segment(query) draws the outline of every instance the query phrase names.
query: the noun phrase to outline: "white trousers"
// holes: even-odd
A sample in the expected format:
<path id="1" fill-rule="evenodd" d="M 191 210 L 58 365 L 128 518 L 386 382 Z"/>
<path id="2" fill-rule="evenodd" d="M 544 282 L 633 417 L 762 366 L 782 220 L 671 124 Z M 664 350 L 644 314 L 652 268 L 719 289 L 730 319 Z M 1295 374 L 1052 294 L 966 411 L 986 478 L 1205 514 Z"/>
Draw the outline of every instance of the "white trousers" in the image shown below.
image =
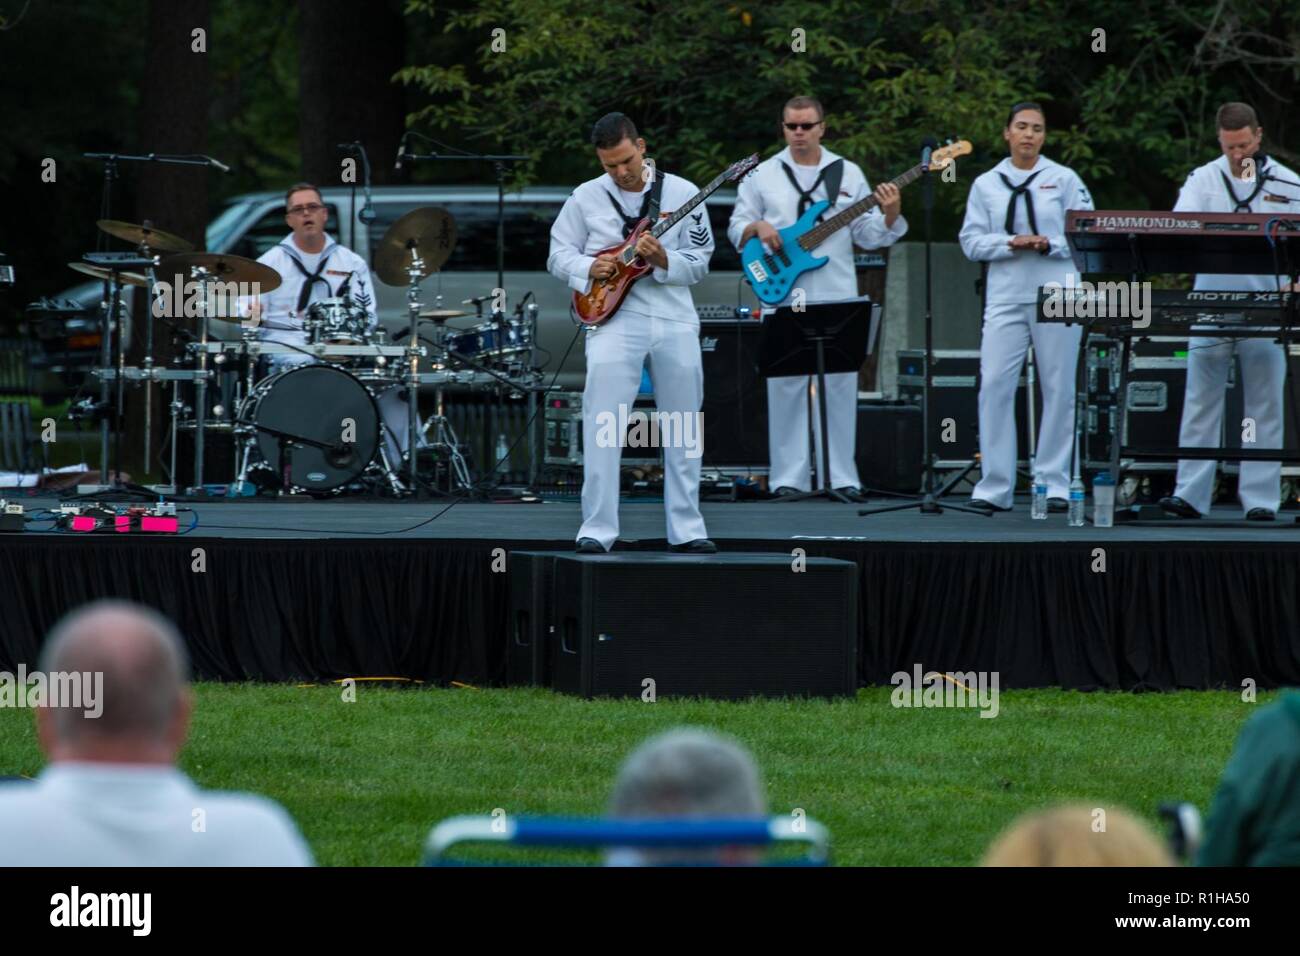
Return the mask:
<path id="1" fill-rule="evenodd" d="M 620 405 L 626 409 L 622 419 L 630 415 L 640 387 L 643 367 L 648 367 L 658 412 L 681 413 L 678 420 L 693 419 L 686 427 L 694 430 L 694 448 L 681 441 L 663 440 L 666 527 L 669 544 L 679 544 L 708 537 L 698 503 L 702 458 L 702 418 L 703 374 L 698 327 L 624 312 L 605 324 L 587 332 L 585 346 L 587 371 L 583 402 L 584 478 L 582 496 L 583 521 L 576 538 L 592 538 L 608 550 L 619 536 L 619 475 L 623 435 L 610 436 L 609 415 L 619 421 Z"/>
<path id="2" fill-rule="evenodd" d="M 971 496 L 1004 508 L 1011 508 L 1016 483 L 1017 439 L 1015 416 L 1015 394 L 1031 339 L 1035 352 L 1036 376 L 1043 395 L 1035 458 L 1036 471 L 1045 478 L 1049 497 L 1068 498 L 1073 445 L 1075 376 L 1082 331 L 1081 326 L 1037 322 L 1035 303 L 1011 304 L 988 303 L 985 310 L 980 357 L 981 383 L 978 402 L 982 475 Z"/>
<path id="3" fill-rule="evenodd" d="M 811 491 L 811 481 L 808 434 L 811 413 L 819 487 L 827 487 L 827 475 L 821 474 L 823 457 L 820 414 L 815 392 L 816 376 L 785 376 L 767 379 L 770 466 L 769 490 L 787 486 L 802 491 Z M 829 448 L 831 488 L 858 487 L 860 483 L 855 458 L 858 374 L 851 373 L 826 374 L 827 429 L 831 437 Z"/>
<path id="4" fill-rule="evenodd" d="M 1227 382 L 1234 348 L 1232 339 L 1190 337 L 1186 390 L 1179 437 L 1180 446 L 1196 447 L 1219 445 Z M 1235 349 L 1241 364 L 1245 416 L 1254 421 L 1254 448 L 1280 448 L 1283 442 L 1283 408 L 1286 365 L 1283 350 L 1277 342 L 1260 338 L 1237 340 Z M 1280 503 L 1281 462 L 1243 461 L 1240 465 L 1238 494 L 1244 512 L 1259 506 L 1276 512 Z M 1175 493 L 1202 514 L 1209 513 L 1217 462 L 1210 460 L 1179 460 Z M 1228 432 L 1241 428 L 1245 433 L 1246 423 L 1227 422 Z M 1243 442 L 1243 447 L 1249 449 L 1253 443 Z"/>

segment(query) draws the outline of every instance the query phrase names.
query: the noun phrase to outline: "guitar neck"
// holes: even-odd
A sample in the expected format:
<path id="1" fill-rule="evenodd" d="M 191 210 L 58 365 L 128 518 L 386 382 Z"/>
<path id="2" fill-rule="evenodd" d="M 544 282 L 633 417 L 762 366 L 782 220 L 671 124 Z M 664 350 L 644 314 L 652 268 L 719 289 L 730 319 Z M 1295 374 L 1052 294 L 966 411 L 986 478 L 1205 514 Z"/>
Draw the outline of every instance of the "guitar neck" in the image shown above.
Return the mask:
<path id="1" fill-rule="evenodd" d="M 727 181 L 728 172 L 724 171 L 716 177 L 687 202 L 681 206 L 666 218 L 661 219 L 648 231 L 657 239 L 674 226 L 719 188 Z"/>
<path id="2" fill-rule="evenodd" d="M 799 245 L 806 251 L 811 251 L 840 229 L 850 224 L 860 216 L 878 205 L 875 195 L 870 195 L 844 209 L 807 232 L 798 239 Z M 918 164 L 894 179 L 892 183 L 900 189 L 918 179 L 925 171 L 925 166 Z"/>

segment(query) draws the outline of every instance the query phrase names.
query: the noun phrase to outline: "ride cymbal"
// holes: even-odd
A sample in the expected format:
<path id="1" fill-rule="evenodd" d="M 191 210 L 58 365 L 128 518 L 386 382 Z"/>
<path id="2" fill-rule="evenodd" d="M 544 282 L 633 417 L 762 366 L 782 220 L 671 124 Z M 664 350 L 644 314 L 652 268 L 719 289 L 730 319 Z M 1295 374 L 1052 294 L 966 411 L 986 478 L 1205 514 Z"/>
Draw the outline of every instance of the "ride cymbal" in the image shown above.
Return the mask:
<path id="1" fill-rule="evenodd" d="M 194 244 L 177 235 L 156 229 L 148 219 L 141 225 L 121 221 L 105 220 L 97 220 L 97 227 L 107 234 L 123 240 L 133 245 L 145 244 L 153 251 L 184 253 L 192 251 Z"/>
<path id="2" fill-rule="evenodd" d="M 418 252 L 423 265 L 418 277 L 423 279 L 446 263 L 455 245 L 456 231 L 454 218 L 447 210 L 436 207 L 423 207 L 407 213 L 392 224 L 376 248 L 374 258 L 374 273 L 386 284 L 393 286 L 405 286 L 410 283 L 409 270 L 413 250 Z"/>
<path id="3" fill-rule="evenodd" d="M 203 268 L 221 281 L 259 285 L 259 293 L 264 294 L 278 288 L 282 280 L 280 274 L 270 267 L 257 261 L 225 253 L 189 253 L 169 256 L 163 261 L 159 273 L 169 275 L 180 269 L 188 277 L 189 270 L 194 267 Z"/>

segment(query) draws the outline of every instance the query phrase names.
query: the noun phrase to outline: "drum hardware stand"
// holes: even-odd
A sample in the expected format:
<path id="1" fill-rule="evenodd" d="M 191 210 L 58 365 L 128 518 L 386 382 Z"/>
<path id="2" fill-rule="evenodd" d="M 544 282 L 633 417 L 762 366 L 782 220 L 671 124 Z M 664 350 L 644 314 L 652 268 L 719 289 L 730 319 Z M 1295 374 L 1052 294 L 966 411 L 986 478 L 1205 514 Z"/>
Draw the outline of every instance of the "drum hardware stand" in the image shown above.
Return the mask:
<path id="1" fill-rule="evenodd" d="M 407 345 L 407 368 L 405 377 L 408 391 L 408 445 L 407 454 L 409 492 L 414 494 L 420 486 L 418 476 L 418 452 L 421 441 L 431 424 L 437 427 L 431 447 L 446 445 L 455 475 L 462 488 L 468 491 L 472 486 L 467 465 L 460 451 L 458 439 L 445 415 L 444 393 L 440 384 L 435 391 L 435 414 L 420 429 L 418 399 L 420 380 L 418 363 L 420 355 L 418 328 L 420 318 L 419 283 L 424 264 L 417 247 L 412 246 L 408 274 L 410 278 L 407 294 L 410 327 Z M 434 347 L 439 352 L 445 352 L 445 319 L 434 319 Z"/>
<path id="2" fill-rule="evenodd" d="M 203 286 L 199 319 L 198 365 L 195 387 L 194 485 L 188 490 L 191 495 L 204 495 L 204 468 L 207 390 L 208 386 L 208 354 L 209 312 L 211 284 L 217 278 L 204 267 L 192 267 L 191 277 Z"/>

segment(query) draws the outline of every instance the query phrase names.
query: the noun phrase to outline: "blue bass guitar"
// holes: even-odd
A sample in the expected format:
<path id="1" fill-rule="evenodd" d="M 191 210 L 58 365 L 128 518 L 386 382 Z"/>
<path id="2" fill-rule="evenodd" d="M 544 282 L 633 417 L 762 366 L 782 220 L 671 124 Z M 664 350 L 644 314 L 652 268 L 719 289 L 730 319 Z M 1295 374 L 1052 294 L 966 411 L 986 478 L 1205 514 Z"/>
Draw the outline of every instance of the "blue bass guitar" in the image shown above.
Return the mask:
<path id="1" fill-rule="evenodd" d="M 758 299 L 765 304 L 777 305 L 787 298 L 800 274 L 822 267 L 830 257 L 814 255 L 814 250 L 832 234 L 847 226 L 878 204 L 873 194 L 845 208 L 819 225 L 816 220 L 830 205 L 828 201 L 820 201 L 811 205 L 800 219 L 792 225 L 778 231 L 782 241 L 782 249 L 770 253 L 757 236 L 751 237 L 742 248 L 742 271 Z M 972 148 L 970 142 L 962 140 L 933 150 L 928 163 L 919 164 L 895 179 L 893 183 L 900 188 L 914 181 L 927 171 L 934 171 L 948 166 L 957 156 L 969 154 Z"/>

